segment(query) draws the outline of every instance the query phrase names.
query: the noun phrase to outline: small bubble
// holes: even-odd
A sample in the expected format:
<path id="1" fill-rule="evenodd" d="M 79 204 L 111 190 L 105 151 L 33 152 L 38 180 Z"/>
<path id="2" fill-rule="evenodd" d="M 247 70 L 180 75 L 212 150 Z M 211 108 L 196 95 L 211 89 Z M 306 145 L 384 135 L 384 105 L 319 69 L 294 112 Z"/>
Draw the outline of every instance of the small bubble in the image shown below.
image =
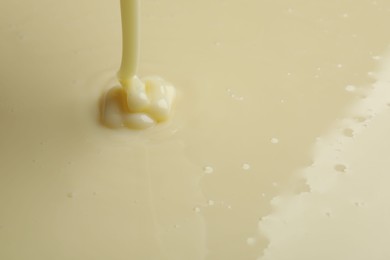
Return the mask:
<path id="1" fill-rule="evenodd" d="M 372 59 L 375 60 L 380 60 L 383 58 L 380 56 L 373 56 Z"/>
<path id="2" fill-rule="evenodd" d="M 277 138 L 271 138 L 271 140 L 270 140 L 272 144 L 278 144 L 279 143 L 279 139 Z"/>
<path id="3" fill-rule="evenodd" d="M 267 194 L 263 193 L 261 195 L 263 198 L 267 196 L 265 195 Z"/>
<path id="4" fill-rule="evenodd" d="M 176 224 L 175 226 L 174 224 L 174 228 L 178 229 L 179 227 L 180 229 L 180 225 Z"/>
<path id="5" fill-rule="evenodd" d="M 329 218 L 333 216 L 332 215 L 331 212 L 327 211 L 326 213 L 325 211 L 325 216 Z"/>
<path id="6" fill-rule="evenodd" d="M 362 202 L 356 202 L 353 204 L 357 207 L 363 207 L 365 204 Z"/>
<path id="7" fill-rule="evenodd" d="M 200 207 L 195 207 L 194 210 L 197 214 L 198 213 L 201 211 Z"/>
<path id="8" fill-rule="evenodd" d="M 337 64 L 336 67 L 338 68 L 342 68 L 344 66 L 341 64 Z"/>
<path id="9" fill-rule="evenodd" d="M 277 187 L 278 185 L 278 183 L 277 182 L 273 182 L 272 185 L 273 187 Z"/>
<path id="10" fill-rule="evenodd" d="M 254 246 L 256 243 L 256 238 L 250 237 L 248 238 L 247 239 L 247 244 L 250 246 Z"/>
<path id="11" fill-rule="evenodd" d="M 245 170 L 250 170 L 251 166 L 249 165 L 251 164 L 245 163 L 242 165 L 242 169 Z"/>
<path id="12" fill-rule="evenodd" d="M 221 46 L 221 42 L 218 42 L 218 41 L 213 44 L 218 47 Z"/>
<path id="13" fill-rule="evenodd" d="M 345 88 L 346 91 L 349 92 L 354 92 L 356 89 L 356 87 L 352 85 L 347 85 Z"/>
<path id="14" fill-rule="evenodd" d="M 354 131 L 352 129 L 348 128 L 347 128 L 343 130 L 343 135 L 349 137 L 353 137 L 354 135 Z"/>
<path id="15" fill-rule="evenodd" d="M 231 98 L 232 98 L 238 101 L 243 101 L 244 99 L 245 98 L 234 93 L 231 89 L 227 89 L 227 91 Z"/>
<path id="16" fill-rule="evenodd" d="M 287 76 L 291 76 L 293 74 L 289 72 L 288 71 Z"/>
<path id="17" fill-rule="evenodd" d="M 229 205 L 226 207 L 230 210 L 233 208 L 231 207 L 233 206 Z"/>
<path id="18" fill-rule="evenodd" d="M 204 173 L 209 174 L 213 173 L 214 171 L 213 167 L 209 166 L 205 166 L 203 169 Z"/>
<path id="19" fill-rule="evenodd" d="M 340 16 L 343 18 L 348 18 L 349 16 L 349 14 L 347 13 L 345 13 Z"/>
<path id="20" fill-rule="evenodd" d="M 215 202 L 213 200 L 209 200 L 208 203 L 209 206 L 211 206 L 215 205 Z"/>
<path id="21" fill-rule="evenodd" d="M 69 198 L 73 198 L 74 196 L 74 194 L 70 192 L 68 193 L 67 194 L 68 199 Z"/>
<path id="22" fill-rule="evenodd" d="M 347 168 L 345 165 L 341 164 L 338 164 L 334 166 L 334 169 L 338 172 L 345 173 Z"/>

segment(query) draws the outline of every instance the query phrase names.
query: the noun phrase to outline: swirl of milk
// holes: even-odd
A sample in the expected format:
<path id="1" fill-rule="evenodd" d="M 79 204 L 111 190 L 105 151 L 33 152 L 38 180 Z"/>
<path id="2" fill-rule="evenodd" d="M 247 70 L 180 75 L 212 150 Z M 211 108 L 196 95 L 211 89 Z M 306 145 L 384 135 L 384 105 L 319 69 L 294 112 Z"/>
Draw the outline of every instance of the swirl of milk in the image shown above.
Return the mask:
<path id="1" fill-rule="evenodd" d="M 123 86 L 117 86 L 110 89 L 106 94 L 103 101 L 102 112 L 102 120 L 103 124 L 111 128 L 127 127 L 133 129 L 144 129 L 152 127 L 160 123 L 167 121 L 172 113 L 173 102 L 176 95 L 175 89 L 170 83 L 159 77 L 151 77 L 143 78 L 142 80 L 135 76 L 127 83 L 123 84 Z"/>

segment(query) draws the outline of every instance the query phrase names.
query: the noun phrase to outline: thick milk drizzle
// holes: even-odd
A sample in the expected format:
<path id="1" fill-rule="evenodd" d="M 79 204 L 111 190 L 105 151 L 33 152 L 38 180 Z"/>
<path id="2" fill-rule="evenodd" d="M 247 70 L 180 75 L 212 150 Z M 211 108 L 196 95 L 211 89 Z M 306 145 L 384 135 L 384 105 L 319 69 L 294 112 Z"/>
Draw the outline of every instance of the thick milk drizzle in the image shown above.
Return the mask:
<path id="1" fill-rule="evenodd" d="M 148 77 L 141 80 L 136 76 L 139 53 L 139 40 L 138 33 L 139 27 L 138 23 L 139 19 L 139 0 L 121 0 L 122 29 L 123 41 L 122 63 L 118 74 L 118 78 L 121 85 L 111 88 L 107 93 L 104 99 L 102 111 L 102 122 L 107 126 L 113 128 L 118 128 L 124 126 L 135 129 L 143 129 L 151 127 L 158 123 L 163 122 L 169 119 L 171 113 L 173 100 L 175 95 L 175 89 L 171 84 L 159 77 Z"/>
<path id="2" fill-rule="evenodd" d="M 122 61 L 120 69 L 118 73 L 118 77 L 121 84 L 128 84 L 130 79 L 136 76 L 139 56 L 139 20 L 138 16 L 139 4 L 138 0 L 120 0 L 121 7 L 122 27 Z"/>

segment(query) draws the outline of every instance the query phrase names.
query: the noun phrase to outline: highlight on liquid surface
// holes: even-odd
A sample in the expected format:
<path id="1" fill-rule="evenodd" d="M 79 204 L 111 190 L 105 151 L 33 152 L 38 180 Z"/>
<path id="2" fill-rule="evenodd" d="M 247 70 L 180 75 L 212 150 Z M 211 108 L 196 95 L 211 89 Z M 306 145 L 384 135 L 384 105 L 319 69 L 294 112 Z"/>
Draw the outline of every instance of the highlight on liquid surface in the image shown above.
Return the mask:
<path id="1" fill-rule="evenodd" d="M 118 78 L 121 86 L 111 88 L 105 95 L 101 104 L 101 122 L 105 125 L 112 128 L 126 127 L 136 129 L 142 129 L 149 128 L 157 124 L 168 120 L 172 111 L 173 102 L 175 97 L 175 88 L 169 83 L 159 77 L 151 77 L 141 80 L 136 75 L 138 65 L 139 47 L 139 0 L 121 0 L 122 34 L 122 62 L 121 67 L 118 73 Z"/>

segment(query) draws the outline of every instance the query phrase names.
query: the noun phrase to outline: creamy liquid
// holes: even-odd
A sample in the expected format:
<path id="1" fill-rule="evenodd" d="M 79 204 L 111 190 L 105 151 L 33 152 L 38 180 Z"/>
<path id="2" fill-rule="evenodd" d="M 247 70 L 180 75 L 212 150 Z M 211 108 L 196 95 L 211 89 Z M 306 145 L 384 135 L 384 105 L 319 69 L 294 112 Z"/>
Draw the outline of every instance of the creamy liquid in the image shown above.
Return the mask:
<path id="1" fill-rule="evenodd" d="M 118 75 L 119 81 L 123 84 L 129 84 L 129 81 L 136 75 L 137 71 L 139 56 L 139 0 L 120 0 L 121 9 L 122 31 L 122 61 L 120 69 Z"/>
<path id="2" fill-rule="evenodd" d="M 390 49 L 388 54 L 382 57 L 375 57 L 381 60 L 381 68 L 373 76 L 376 80 L 365 98 L 351 107 L 344 118 L 335 122 L 334 127 L 325 135 L 318 139 L 314 147 L 313 164 L 299 172 L 305 180 L 310 192 L 306 191 L 294 195 L 286 194 L 276 197 L 271 201 L 275 211 L 261 220 L 259 224 L 260 231 L 272 242 L 265 251 L 262 260 L 302 259 L 306 260 L 318 258 L 323 259 L 388 259 L 390 255 L 390 250 L 386 244 L 390 237 L 389 224 L 390 204 L 386 201 L 389 194 L 388 180 L 390 141 L 387 136 L 390 130 L 389 120 L 390 116 Z M 346 91 L 359 91 L 347 86 Z"/>
<path id="3" fill-rule="evenodd" d="M 375 76 L 377 71 L 385 71 L 390 37 L 388 31 L 390 3 L 382 1 L 351 0 L 327 1 L 212 1 L 142 0 L 140 42 L 142 47 L 138 75 L 161 75 L 180 86 L 180 96 L 170 123 L 139 131 L 124 129 L 111 130 L 101 125 L 97 102 L 104 91 L 118 84 L 115 74 L 120 65 L 121 25 L 119 1 L 4 1 L 0 18 L 0 188 L 0 259 L 36 260 L 177 259 L 311 259 L 355 259 L 373 252 L 373 259 L 388 259 L 388 204 L 384 198 L 389 197 L 387 156 L 388 116 L 384 100 L 388 94 L 372 95 L 377 82 L 388 83 L 382 76 Z"/>
<path id="4" fill-rule="evenodd" d="M 139 47 L 138 49 L 139 33 L 138 19 L 139 13 L 139 0 L 121 0 L 122 34 L 122 63 L 118 75 L 119 81 L 123 87 L 115 87 L 110 89 L 103 99 L 102 108 L 102 123 L 109 127 L 116 128 L 123 126 L 130 128 L 143 129 L 154 126 L 158 123 L 168 120 L 172 110 L 173 101 L 175 97 L 175 88 L 169 83 L 159 77 L 152 77 L 146 78 L 141 81 L 136 74 L 138 65 Z"/>

